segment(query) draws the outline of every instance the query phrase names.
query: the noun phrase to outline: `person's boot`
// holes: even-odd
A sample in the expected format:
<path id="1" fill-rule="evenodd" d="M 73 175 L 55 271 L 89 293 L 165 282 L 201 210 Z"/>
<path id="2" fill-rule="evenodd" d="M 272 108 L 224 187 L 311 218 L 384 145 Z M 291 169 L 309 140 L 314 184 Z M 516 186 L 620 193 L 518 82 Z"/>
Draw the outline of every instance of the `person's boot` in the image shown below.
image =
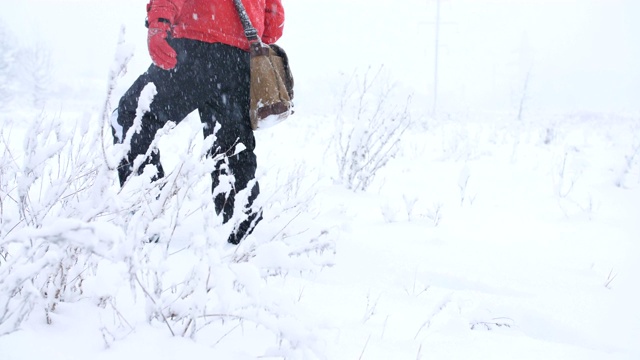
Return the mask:
<path id="1" fill-rule="evenodd" d="M 263 218 L 262 213 L 262 208 L 256 212 L 251 212 L 247 218 L 238 225 L 230 235 L 228 239 L 228 242 L 235 245 L 239 244 L 244 239 L 251 234 L 257 225 Z"/>

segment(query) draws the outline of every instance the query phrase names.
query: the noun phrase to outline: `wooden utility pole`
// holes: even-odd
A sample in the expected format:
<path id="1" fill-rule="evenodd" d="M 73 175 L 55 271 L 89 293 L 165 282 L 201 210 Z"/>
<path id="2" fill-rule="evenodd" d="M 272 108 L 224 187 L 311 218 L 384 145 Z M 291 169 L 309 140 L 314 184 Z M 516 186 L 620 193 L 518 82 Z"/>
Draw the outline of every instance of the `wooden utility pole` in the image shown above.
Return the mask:
<path id="1" fill-rule="evenodd" d="M 438 76 L 439 70 L 439 60 L 440 38 L 440 29 L 441 25 L 454 24 L 456 22 L 442 22 L 440 13 L 441 11 L 441 4 L 444 0 L 435 0 L 436 4 L 435 21 L 427 21 L 418 23 L 421 25 L 435 25 L 434 58 L 433 81 L 433 99 L 431 111 L 432 116 L 436 116 L 435 115 L 437 111 L 438 93 L 439 80 Z"/>
<path id="2" fill-rule="evenodd" d="M 437 111 L 438 96 L 439 78 L 439 70 L 440 36 L 440 31 L 441 25 L 448 25 L 455 24 L 455 22 L 441 22 L 441 5 L 444 0 L 435 0 L 436 4 L 435 18 L 433 22 L 424 22 L 421 24 L 431 24 L 435 25 L 434 52 L 433 86 L 433 100 L 431 112 L 434 117 Z"/>

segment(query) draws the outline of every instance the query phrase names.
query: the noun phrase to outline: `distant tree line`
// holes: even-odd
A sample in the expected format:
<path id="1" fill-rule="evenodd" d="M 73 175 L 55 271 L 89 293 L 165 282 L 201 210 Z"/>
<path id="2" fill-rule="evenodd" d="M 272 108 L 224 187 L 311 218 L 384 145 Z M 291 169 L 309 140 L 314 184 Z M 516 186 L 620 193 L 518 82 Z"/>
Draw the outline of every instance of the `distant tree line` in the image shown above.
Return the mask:
<path id="1" fill-rule="evenodd" d="M 51 53 L 45 46 L 39 43 L 35 45 L 27 46 L 20 45 L 14 35 L 0 22 L 0 110 L 12 105 L 25 106 L 32 106 L 36 108 L 43 108 L 51 89 L 52 76 Z"/>

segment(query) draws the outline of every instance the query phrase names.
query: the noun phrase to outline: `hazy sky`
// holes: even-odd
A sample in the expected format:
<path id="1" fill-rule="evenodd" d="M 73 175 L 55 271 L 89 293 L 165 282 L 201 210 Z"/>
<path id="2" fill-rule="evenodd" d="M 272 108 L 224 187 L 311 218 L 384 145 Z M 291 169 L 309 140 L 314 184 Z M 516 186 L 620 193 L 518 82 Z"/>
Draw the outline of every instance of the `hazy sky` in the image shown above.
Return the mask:
<path id="1" fill-rule="evenodd" d="M 522 96 L 525 78 L 529 80 L 526 96 L 528 109 L 546 111 L 640 111 L 640 0 L 441 0 L 441 20 L 438 83 L 440 108 L 449 108 L 513 110 Z M 394 76 L 429 102 L 433 92 L 434 27 L 436 0 L 282 0 L 288 12 L 283 43 L 287 46 L 300 89 L 330 81 L 333 73 L 383 62 Z M 66 79 L 84 76 L 93 76 L 103 79 L 111 62 L 120 25 L 128 26 L 128 40 L 137 44 L 135 60 L 145 67 L 148 62 L 143 23 L 145 0 L 19 0 L 5 0 L 0 20 L 22 38 L 36 39 L 52 49 L 59 75 Z"/>
<path id="2" fill-rule="evenodd" d="M 441 26 L 441 84 L 444 91 L 456 92 L 464 89 L 468 97 L 479 96 L 480 102 L 489 102 L 502 105 L 509 101 L 517 101 L 523 92 L 525 79 L 529 74 L 528 98 L 531 106 L 542 108 L 556 108 L 569 111 L 582 109 L 611 111 L 619 110 L 640 111 L 640 21 L 640 0 L 619 1 L 615 0 L 543 1 L 447 1 L 443 1 L 441 7 L 441 20 L 449 23 Z"/>

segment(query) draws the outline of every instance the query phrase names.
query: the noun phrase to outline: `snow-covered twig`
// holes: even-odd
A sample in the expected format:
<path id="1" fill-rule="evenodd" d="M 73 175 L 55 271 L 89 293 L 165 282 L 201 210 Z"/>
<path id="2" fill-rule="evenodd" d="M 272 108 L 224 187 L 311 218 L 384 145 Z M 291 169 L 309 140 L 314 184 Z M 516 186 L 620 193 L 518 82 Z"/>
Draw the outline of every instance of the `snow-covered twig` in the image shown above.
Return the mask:
<path id="1" fill-rule="evenodd" d="M 337 120 L 338 133 L 335 142 L 339 175 L 340 180 L 351 190 L 365 190 L 370 185 L 378 171 L 386 165 L 389 160 L 393 158 L 398 150 L 398 145 L 404 133 L 409 127 L 411 123 L 408 107 L 411 99 L 409 97 L 403 107 L 398 108 L 391 103 L 392 88 L 383 84 L 379 93 L 374 93 L 374 87 L 379 85 L 382 68 L 380 68 L 370 81 L 366 72 L 362 81 L 355 90 L 351 89 L 351 82 L 347 82 L 338 111 Z"/>

